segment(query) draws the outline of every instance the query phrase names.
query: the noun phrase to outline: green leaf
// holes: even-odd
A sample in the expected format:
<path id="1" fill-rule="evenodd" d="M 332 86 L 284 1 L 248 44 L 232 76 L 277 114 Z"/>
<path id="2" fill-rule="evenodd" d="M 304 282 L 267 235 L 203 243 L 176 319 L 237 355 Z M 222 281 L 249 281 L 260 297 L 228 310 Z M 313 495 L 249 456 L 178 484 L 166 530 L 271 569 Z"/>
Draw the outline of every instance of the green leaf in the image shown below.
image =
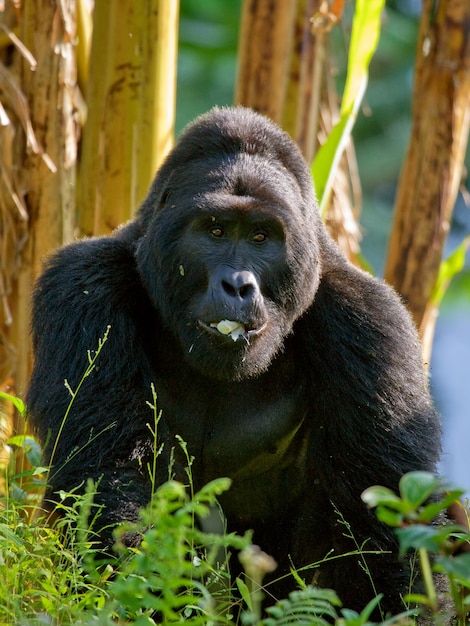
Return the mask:
<path id="1" fill-rule="evenodd" d="M 209 482 L 200 489 L 197 494 L 197 500 L 203 502 L 207 502 L 212 503 L 215 501 L 216 497 L 229 490 L 232 483 L 231 478 L 222 477 L 213 480 Z"/>
<path id="2" fill-rule="evenodd" d="M 440 527 L 417 524 L 403 528 L 399 528 L 395 531 L 400 543 L 400 555 L 402 556 L 411 548 L 416 549 L 423 548 L 428 551 L 433 552 L 437 552 L 442 544 L 446 541 L 449 533 L 447 527 Z"/>
<path id="3" fill-rule="evenodd" d="M 35 467 L 31 475 L 34 476 L 39 476 L 43 474 L 48 473 L 50 468 L 46 466 L 43 466 L 39 465 Z"/>
<path id="4" fill-rule="evenodd" d="M 271 616 L 261 622 L 266 626 L 278 626 L 292 624 L 305 624 L 305 626 L 327 626 L 327 624 L 335 622 L 337 616 L 337 612 L 334 606 L 340 606 L 341 602 L 334 591 L 329 589 L 321 589 L 309 585 L 303 589 L 294 591 L 289 594 L 288 598 L 278 601 L 275 606 L 268 607 L 266 613 Z M 324 618 L 330 618 L 328 621 Z"/>
<path id="5" fill-rule="evenodd" d="M 341 108 L 341 115 L 350 113 L 355 108 L 357 96 L 361 91 L 363 82 L 367 79 L 370 62 L 378 44 L 380 33 L 381 17 L 385 4 L 385 0 L 357 0 L 352 28 L 348 62 L 348 70 Z"/>
<path id="6" fill-rule="evenodd" d="M 380 34 L 381 16 L 386 0 L 357 0 L 353 21 L 351 38 L 348 59 L 348 67 L 340 114 L 340 119 L 329 135 L 326 141 L 317 153 L 312 166 L 312 174 L 320 205 L 320 213 L 324 214 L 337 168 L 347 142 L 349 138 L 367 85 L 369 64 L 377 46 Z"/>
<path id="7" fill-rule="evenodd" d="M 17 535 L 15 533 L 7 524 L 0 523 L 0 541 L 3 541 L 14 544 L 17 548 L 23 548 L 24 543 L 22 539 Z"/>
<path id="8" fill-rule="evenodd" d="M 253 611 L 252 599 L 248 588 L 245 582 L 241 578 L 237 577 L 236 580 L 237 587 L 243 600 L 250 611 Z"/>
<path id="9" fill-rule="evenodd" d="M 377 510 L 377 518 L 382 522 L 386 524 L 391 527 L 399 527 L 403 522 L 403 515 L 397 512 L 391 510 L 387 508 L 379 506 Z"/>
<path id="10" fill-rule="evenodd" d="M 440 305 L 450 283 L 454 276 L 461 272 L 465 265 L 466 252 L 470 245 L 470 236 L 467 236 L 448 258 L 441 263 L 437 280 L 432 294 L 430 299 L 433 305 L 438 306 Z"/>
<path id="11" fill-rule="evenodd" d="M 430 605 L 430 601 L 428 597 L 422 594 L 409 594 L 405 595 L 404 600 L 407 604 L 415 604 L 419 605 L 428 606 Z"/>
<path id="12" fill-rule="evenodd" d="M 20 414 L 20 415 L 24 416 L 26 409 L 24 404 L 21 399 L 17 397 L 7 393 L 0 391 L 0 398 L 8 401 L 12 403 L 16 409 Z"/>
<path id="13" fill-rule="evenodd" d="M 365 490 L 361 495 L 361 499 L 371 508 L 379 506 L 389 506 L 392 508 L 399 510 L 401 501 L 399 497 L 391 490 L 383 486 L 372 486 Z"/>
<path id="14" fill-rule="evenodd" d="M 449 557 L 437 556 L 435 562 L 435 570 L 456 576 L 464 582 L 466 587 L 470 589 L 470 553 L 464 553 L 453 557 Z"/>
<path id="15" fill-rule="evenodd" d="M 399 486 L 400 493 L 403 499 L 408 501 L 415 508 L 424 503 L 441 484 L 441 480 L 429 472 L 411 472 L 403 476 L 400 481 Z"/>
<path id="16" fill-rule="evenodd" d="M 419 521 L 424 522 L 429 522 L 436 518 L 438 514 L 442 511 L 446 510 L 450 505 L 458 501 L 458 500 L 465 492 L 465 490 L 460 488 L 452 491 L 448 493 L 438 502 L 427 505 L 420 511 L 419 516 Z"/>
<path id="17" fill-rule="evenodd" d="M 7 445 L 13 445 L 19 447 L 25 453 L 26 457 L 33 467 L 36 467 L 40 465 L 42 460 L 42 450 L 35 438 L 29 435 L 16 435 L 7 440 Z"/>
<path id="18" fill-rule="evenodd" d="M 370 601 L 363 610 L 360 615 L 361 619 L 361 624 L 365 624 L 370 617 L 374 609 L 379 605 L 382 598 L 384 594 L 379 594 Z"/>

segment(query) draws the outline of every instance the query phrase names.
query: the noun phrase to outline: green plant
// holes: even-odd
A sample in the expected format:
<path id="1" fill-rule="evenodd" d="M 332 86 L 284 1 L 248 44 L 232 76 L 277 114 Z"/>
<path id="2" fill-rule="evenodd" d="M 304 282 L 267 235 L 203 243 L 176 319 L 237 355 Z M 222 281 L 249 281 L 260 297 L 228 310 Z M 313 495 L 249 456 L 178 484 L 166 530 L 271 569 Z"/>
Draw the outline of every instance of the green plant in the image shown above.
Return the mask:
<path id="1" fill-rule="evenodd" d="M 137 624 L 171 623 L 184 620 L 192 624 L 229 621 L 231 588 L 226 551 L 230 549 L 238 550 L 248 546 L 251 536 L 240 537 L 234 534 L 212 535 L 199 530 L 194 520 L 205 518 L 216 504 L 216 496 L 229 487 L 230 481 L 221 479 L 208 484 L 191 498 L 185 486 L 174 481 L 167 482 L 158 489 L 136 524 L 124 524 L 116 530 L 117 550 L 119 557 L 100 562 L 95 559 L 98 544 L 93 529 L 93 523 L 99 515 L 99 509 L 93 502 L 95 491 L 92 481 L 88 481 L 85 493 L 63 493 L 61 502 L 57 506 L 60 515 L 52 527 L 45 515 L 27 518 L 24 514 L 24 505 L 11 499 L 5 499 L 5 506 L 0 513 L 0 624 L 22 623 L 27 624 L 86 624 L 91 623 L 114 624 L 116 619 Z M 125 547 L 122 541 L 126 533 L 139 533 L 142 538 L 140 546 L 132 549 Z"/>
<path id="2" fill-rule="evenodd" d="M 340 160 L 351 134 L 367 85 L 370 62 L 374 54 L 380 37 L 381 17 L 385 4 L 385 0 L 358 0 L 356 4 L 351 36 L 351 41 L 349 50 L 347 76 L 341 103 L 340 118 L 317 153 L 311 169 L 316 191 L 319 199 L 321 216 L 325 215 L 334 179 Z"/>
<path id="3" fill-rule="evenodd" d="M 34 509 L 40 502 L 48 469 L 41 465 L 41 448 L 35 438 L 28 434 L 18 434 L 6 439 L 5 444 L 9 449 L 9 463 L 1 466 L 2 476 L 0 496 L 0 500 L 6 507 L 11 499 L 15 502 Z M 11 403 L 21 416 L 25 417 L 25 406 L 21 399 L 7 393 L 0 391 L 0 399 Z M 21 465 L 21 471 L 16 470 L 16 465 Z M 21 459 L 21 464 L 17 464 L 17 457 Z"/>
<path id="4" fill-rule="evenodd" d="M 156 488 L 155 480 L 157 461 L 162 449 L 157 446 L 158 413 L 156 392 L 152 386 L 152 402 L 148 403 L 153 415 L 154 459 L 147 469 L 153 484 L 151 502 L 141 512 L 138 522 L 122 524 L 115 531 L 117 557 L 97 564 L 97 542 L 94 531 L 101 509 L 94 503 L 95 485 L 89 480 L 83 493 L 61 493 L 57 508 L 59 515 L 53 527 L 37 505 L 48 471 L 41 463 L 41 449 L 33 436 L 25 435 L 12 437 L 8 443 L 21 451 L 32 467 L 16 475 L 7 469 L 7 493 L 3 494 L 0 515 L 0 623 L 100 625 L 110 626 L 116 622 L 144 626 L 185 621 L 195 626 L 239 621 L 246 626 L 280 626 L 291 623 L 323 626 L 333 621 L 338 626 L 370 626 L 371 612 L 381 604 L 378 593 L 360 613 L 342 607 L 334 591 L 306 585 L 297 571 L 291 571 L 300 588 L 262 614 L 263 577 L 276 566 L 271 558 L 252 545 L 250 535 L 205 533 L 198 522 L 218 511 L 217 497 L 231 486 L 228 478 L 215 479 L 196 493 L 191 470 L 193 460 L 183 439 L 177 438 L 186 460 L 187 485 L 171 480 Z M 434 523 L 435 518 L 459 499 L 463 492 L 426 472 L 414 472 L 403 477 L 399 485 L 399 496 L 383 486 L 372 487 L 363 493 L 363 500 L 371 507 L 376 507 L 378 519 L 396 529 L 402 555 L 416 549 L 425 585 L 425 594 L 409 594 L 404 600 L 428 610 L 437 625 L 445 622 L 442 604 L 434 583 L 433 572 L 446 576 L 459 625 L 464 625 L 470 606 L 470 553 L 455 554 L 455 549 L 470 541 L 470 535 L 461 526 Z M 92 370 L 107 337 L 109 327 L 95 354 L 89 353 L 89 365 L 75 392 L 70 389 L 71 399 L 63 424 L 82 382 Z M 246 575 L 231 581 L 229 565 L 230 551 L 238 551 Z M 382 625 L 414 623 L 409 619 L 414 611 L 408 611 L 383 621 Z M 124 540 L 130 533 L 141 537 L 138 548 L 127 548 Z M 367 570 L 365 545 L 356 543 L 356 553 Z M 339 521 L 354 541 L 351 529 L 338 510 Z M 22 413 L 25 407 L 16 399 L 9 398 Z M 342 558 L 338 555 L 326 555 L 325 560 Z M 231 594 L 235 584 L 240 598 Z"/>
<path id="5" fill-rule="evenodd" d="M 95 560 L 96 544 L 93 528 L 100 509 L 93 503 L 95 487 L 89 480 L 84 494 L 61 494 L 59 521 L 50 528 L 46 516 L 27 517 L 24 509 L 32 504 L 25 495 L 36 482 L 37 470 L 45 470 L 39 465 L 21 477 L 20 499 L 9 496 L 3 498 L 3 508 L 0 514 L 0 623 L 89 625 L 136 624 L 143 626 L 184 621 L 196 625 L 239 622 L 246 626 L 280 626 L 291 623 L 323 626 L 333 622 L 338 626 L 371 626 L 370 616 L 380 602 L 379 594 L 359 613 L 343 608 L 334 592 L 307 585 L 296 575 L 300 588 L 263 613 L 261 602 L 263 576 L 273 565 L 268 556 L 250 546 L 251 536 L 204 533 L 197 524 L 217 508 L 217 497 L 231 485 L 229 479 L 217 479 L 193 494 L 190 458 L 187 451 L 189 487 L 171 480 L 155 490 L 151 501 L 136 524 L 122 524 L 115 533 L 118 556 L 98 568 Z M 442 611 L 442 598 L 437 594 L 432 575 L 433 571 L 447 577 L 459 625 L 464 625 L 470 602 L 470 553 L 455 554 L 455 549 L 470 541 L 470 536 L 461 526 L 432 523 L 438 515 L 461 496 L 462 491 L 427 473 L 415 472 L 402 477 L 398 496 L 384 487 L 372 487 L 364 492 L 363 500 L 376 509 L 380 520 L 396 528 L 402 554 L 412 549 L 417 551 L 425 585 L 425 594 L 409 594 L 404 600 L 426 609 L 437 625 L 449 618 Z M 228 564 L 229 552 L 240 550 L 246 576 L 232 581 Z M 34 439 L 16 439 L 17 444 L 26 446 L 30 461 L 39 462 L 39 449 Z M 382 626 L 412 623 L 409 611 L 381 622 Z M 138 548 L 126 548 L 122 541 L 127 533 L 138 533 L 143 538 Z M 240 594 L 238 600 L 232 593 L 234 582 Z M 9 485 L 17 484 L 14 476 Z"/>
<path id="6" fill-rule="evenodd" d="M 55 526 L 49 526 L 47 516 L 31 517 L 25 515 L 25 505 L 10 499 L 4 499 L 4 507 L 0 512 L 0 624 L 41 623 L 53 623 L 66 624 L 79 623 L 85 611 L 94 611 L 104 605 L 106 597 L 106 580 L 108 573 L 105 569 L 101 574 L 93 569 L 93 576 L 89 575 L 86 563 L 91 564 L 93 549 L 93 535 L 88 526 L 83 527 L 80 522 L 83 518 L 81 511 L 90 507 L 93 496 L 91 484 L 84 495 L 73 498 L 71 506 L 63 507 L 63 519 Z"/>
<path id="7" fill-rule="evenodd" d="M 399 495 L 382 486 L 375 486 L 368 489 L 362 494 L 362 499 L 369 506 L 377 509 L 377 518 L 395 529 L 400 545 L 401 556 L 411 550 L 417 551 L 425 589 L 425 594 L 409 594 L 404 600 L 419 605 L 433 615 L 436 624 L 445 623 L 448 617 L 444 608 L 445 599 L 438 594 L 433 576 L 433 571 L 443 575 L 449 580 L 449 591 L 459 625 L 467 624 L 470 607 L 470 552 L 456 553 L 457 547 L 470 543 L 470 535 L 467 529 L 459 525 L 434 522 L 450 505 L 458 502 L 464 491 L 427 472 L 411 472 L 402 477 L 399 486 Z"/>
<path id="8" fill-rule="evenodd" d="M 86 378 L 92 373 L 96 366 L 96 363 L 105 344 L 108 338 L 111 327 L 108 325 L 102 338 L 99 338 L 97 350 L 95 351 L 88 350 L 87 356 L 88 358 L 88 365 L 76 388 L 72 389 L 68 381 L 64 381 L 65 386 L 69 392 L 71 397 L 61 423 L 53 445 L 49 463 L 52 467 L 58 443 L 72 407 L 76 396 L 79 392 Z M 88 442 L 88 445 L 98 436 L 102 433 L 101 432 Z M 69 457 L 68 461 L 76 454 L 79 452 L 77 451 Z"/>
<path id="9" fill-rule="evenodd" d="M 130 558 L 125 559 L 120 570 L 111 584 L 109 590 L 111 596 L 110 605 L 121 617 L 140 625 L 154 624 L 154 614 L 165 623 L 184 621 L 194 625 L 207 623 L 212 620 L 225 621 L 229 618 L 222 614 L 228 610 L 227 598 L 230 594 L 229 574 L 225 567 L 225 551 L 231 548 L 239 550 L 247 546 L 250 540 L 249 534 L 243 537 L 232 534 L 218 535 L 202 532 L 195 523 L 195 519 L 204 519 L 216 504 L 216 497 L 230 486 L 229 479 L 219 479 L 209 483 L 191 498 L 183 484 L 170 480 L 157 489 L 151 502 L 141 513 L 141 518 L 138 524 L 124 524 L 116 531 L 120 554 L 130 554 Z M 126 533 L 143 533 L 140 547 L 129 551 L 121 542 Z"/>
<path id="10" fill-rule="evenodd" d="M 305 588 L 291 593 L 288 598 L 279 602 L 274 606 L 267 609 L 267 617 L 260 623 L 264 626 L 281 626 L 294 622 L 297 624 L 309 624 L 321 626 L 326 626 L 332 619 L 336 620 L 338 616 L 335 607 L 340 606 L 340 602 L 335 592 L 327 589 L 320 589 L 310 586 L 306 586 Z"/>

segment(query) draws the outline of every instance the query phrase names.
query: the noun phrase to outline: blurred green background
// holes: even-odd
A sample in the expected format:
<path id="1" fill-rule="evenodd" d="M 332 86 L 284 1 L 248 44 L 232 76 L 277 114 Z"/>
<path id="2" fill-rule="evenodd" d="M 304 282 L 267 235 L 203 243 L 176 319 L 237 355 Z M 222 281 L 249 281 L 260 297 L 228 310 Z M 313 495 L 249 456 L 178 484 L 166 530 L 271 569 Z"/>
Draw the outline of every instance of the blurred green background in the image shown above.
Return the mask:
<path id="1" fill-rule="evenodd" d="M 371 65 L 370 78 L 363 105 L 353 133 L 363 193 L 361 223 L 363 234 L 362 253 L 378 275 L 382 274 L 393 210 L 394 198 L 401 165 L 406 150 L 410 129 L 410 112 L 414 61 L 421 4 L 420 0 L 388 0 L 379 47 Z M 195 117 L 214 106 L 232 104 L 237 67 L 237 49 L 241 7 L 241 0 L 180 0 L 181 6 L 176 125 L 178 132 Z M 453 282 L 445 298 L 437 324 L 431 369 L 431 378 L 435 399 L 443 416 L 444 434 L 443 472 L 470 491 L 470 463 L 467 444 L 470 440 L 470 262 L 467 254 L 467 267 Z M 345 71 L 351 4 L 346 4 L 347 14 L 341 25 L 332 34 L 332 48 L 337 72 L 338 90 L 340 94 Z M 464 194 L 459 194 L 445 252 L 446 257 L 470 232 L 470 207 L 464 202 Z M 464 181 L 467 186 L 467 199 L 470 195 L 468 181 Z M 467 169 L 470 165 L 470 158 L 467 152 Z"/>

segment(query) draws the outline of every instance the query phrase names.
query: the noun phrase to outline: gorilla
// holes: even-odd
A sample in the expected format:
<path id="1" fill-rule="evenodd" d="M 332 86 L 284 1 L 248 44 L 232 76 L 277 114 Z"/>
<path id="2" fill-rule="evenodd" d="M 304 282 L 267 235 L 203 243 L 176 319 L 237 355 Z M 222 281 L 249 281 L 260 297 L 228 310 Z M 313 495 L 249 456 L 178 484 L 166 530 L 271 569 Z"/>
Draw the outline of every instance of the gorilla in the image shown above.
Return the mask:
<path id="1" fill-rule="evenodd" d="M 358 556 L 343 556 L 361 546 L 373 553 L 366 556 L 368 569 L 385 611 L 399 612 L 410 582 L 410 564 L 399 558 L 396 537 L 361 501 L 362 490 L 377 483 L 396 490 L 402 474 L 414 470 L 435 471 L 440 449 L 440 427 L 423 370 L 419 341 L 406 307 L 390 287 L 347 262 L 322 225 L 308 168 L 294 142 L 272 122 L 247 108 L 215 108 L 188 126 L 163 164 L 135 218 L 109 236 L 86 239 L 67 245 L 50 258 L 34 292 L 32 324 L 35 364 L 27 397 L 30 419 L 45 448 L 46 461 L 53 463 L 46 500 L 51 508 L 59 490 L 72 491 L 88 476 L 98 483 L 103 545 L 112 545 L 111 527 L 124 520 L 135 520 L 153 493 L 148 468 L 155 455 L 150 403 L 154 386 L 161 418 L 158 429 L 157 485 L 168 479 L 168 462 L 172 454 L 174 477 L 186 483 L 185 458 L 175 440 L 180 435 L 194 459 L 192 470 L 195 490 L 216 477 L 230 476 L 233 487 L 219 499 L 229 531 L 254 530 L 254 541 L 279 562 L 273 579 L 330 557 L 317 568 L 303 571 L 306 581 L 335 589 L 346 607 L 361 610 L 376 594 Z M 66 416 L 72 390 L 76 389 L 107 326 L 110 332 L 92 372 L 84 379 Z M 293 578 L 286 576 L 268 589 L 279 598 L 296 586 Z"/>

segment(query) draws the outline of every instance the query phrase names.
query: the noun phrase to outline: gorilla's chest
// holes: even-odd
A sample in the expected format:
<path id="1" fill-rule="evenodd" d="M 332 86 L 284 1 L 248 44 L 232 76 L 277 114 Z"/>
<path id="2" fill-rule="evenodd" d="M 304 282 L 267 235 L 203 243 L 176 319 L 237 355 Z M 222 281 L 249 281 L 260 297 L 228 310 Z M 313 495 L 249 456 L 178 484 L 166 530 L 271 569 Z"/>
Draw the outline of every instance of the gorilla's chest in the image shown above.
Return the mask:
<path id="1" fill-rule="evenodd" d="M 200 378 L 195 386 L 195 378 L 188 386 L 183 379 L 162 377 L 157 386 L 159 407 L 170 432 L 170 439 L 178 435 L 187 443 L 189 454 L 195 458 L 193 468 L 198 486 L 216 477 L 227 476 L 234 480 L 234 485 L 248 479 L 268 483 L 293 464 L 301 463 L 304 455 L 303 446 L 305 426 L 304 419 L 307 411 L 304 386 L 300 380 L 294 377 L 291 368 L 281 368 L 277 374 L 239 383 L 221 383 Z"/>

